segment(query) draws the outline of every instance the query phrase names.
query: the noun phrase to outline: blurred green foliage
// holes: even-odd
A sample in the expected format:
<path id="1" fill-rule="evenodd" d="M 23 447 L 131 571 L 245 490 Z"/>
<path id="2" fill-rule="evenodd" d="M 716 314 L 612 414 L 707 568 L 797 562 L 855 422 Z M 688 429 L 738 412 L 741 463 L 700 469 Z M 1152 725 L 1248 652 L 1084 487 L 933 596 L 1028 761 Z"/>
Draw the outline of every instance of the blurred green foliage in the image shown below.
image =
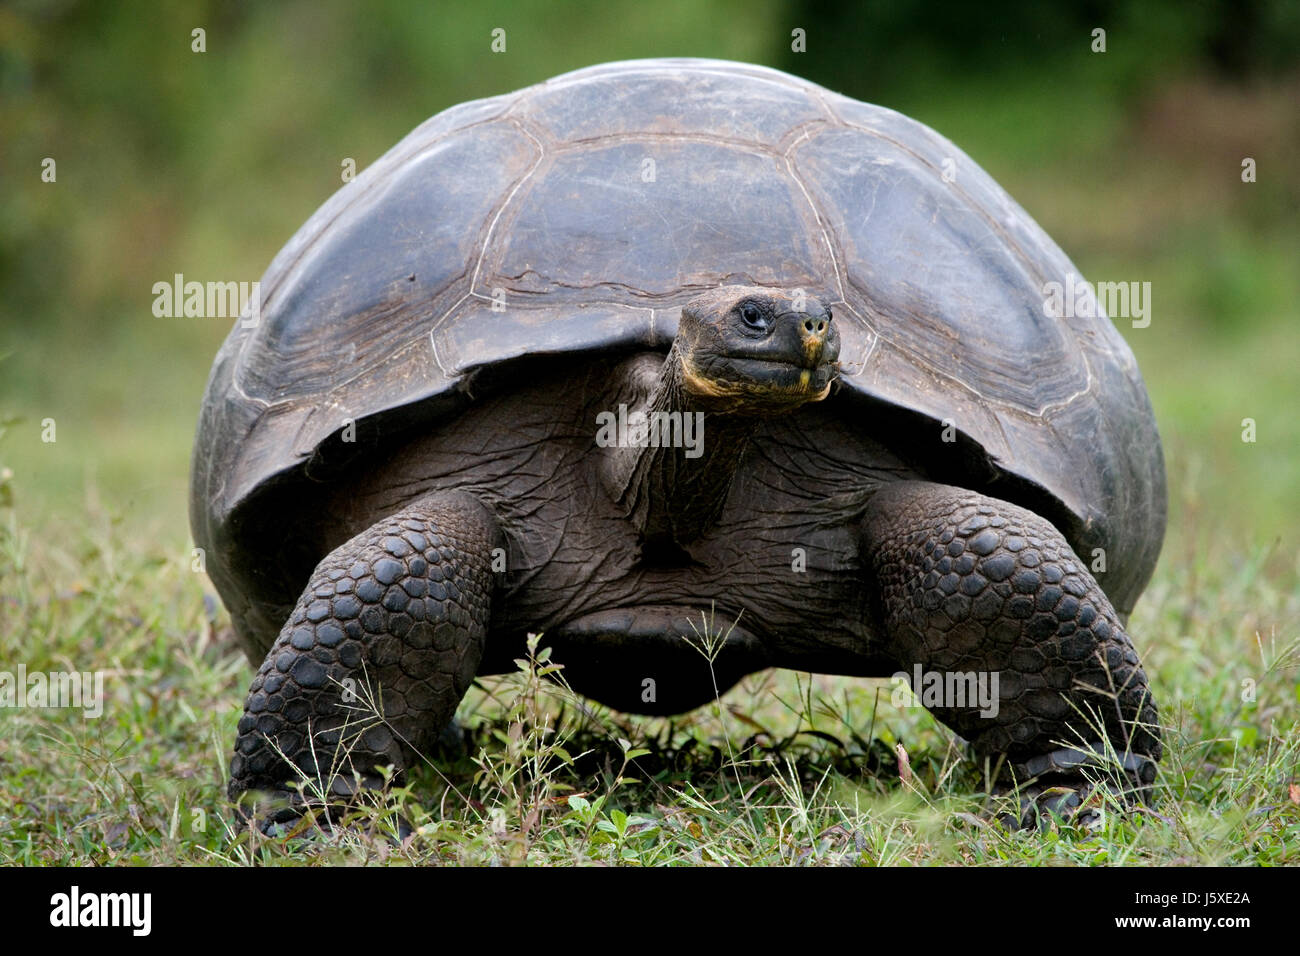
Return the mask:
<path id="1" fill-rule="evenodd" d="M 0 6 L 0 355 L 0 420 L 14 418 L 0 447 L 14 501 L 32 517 L 74 513 L 99 491 L 136 531 L 182 544 L 189 445 L 207 371 L 229 321 L 154 318 L 151 285 L 173 276 L 252 280 L 309 214 L 336 189 L 347 157 L 363 169 L 419 122 L 455 102 L 502 93 L 597 61 L 663 55 L 708 56 L 765 63 L 916 116 L 956 142 L 1011 192 L 1093 279 L 1151 281 L 1155 308 L 1150 329 L 1122 328 L 1147 376 L 1170 458 L 1172 525 L 1187 534 L 1222 526 L 1261 544 L 1281 536 L 1293 556 L 1300 480 L 1297 376 L 1300 264 L 1300 13 L 1280 0 L 1212 3 L 1095 1 L 1064 7 L 1017 0 L 995 11 L 963 3 L 689 2 L 426 3 L 254 2 L 101 3 L 48 1 Z M 41 421 L 58 421 L 58 443 L 40 442 Z M 1244 417 L 1259 423 L 1255 445 L 1239 439 Z M 1258 182 L 1240 180 L 1244 157 L 1257 161 Z M 506 53 L 491 52 L 491 30 L 506 30 Z M 45 157 L 57 161 L 57 182 L 40 180 Z M 1096 27 L 1106 29 L 1106 53 L 1090 49 Z M 206 53 L 190 49 L 195 28 L 206 30 Z M 792 51 L 793 30 L 805 31 L 807 52 Z"/>
<path id="2" fill-rule="evenodd" d="M 1294 70 L 1300 43 L 1300 7 L 1289 0 L 1086 0 L 1070 4 L 1047 4 L 1031 0 L 1005 0 L 993 6 L 958 2 L 851 3 L 822 0 L 796 0 L 788 19 L 811 27 L 818 39 L 816 54 L 805 63 L 797 54 L 786 56 L 782 67 L 869 102 L 882 95 L 943 97 L 958 76 L 968 80 L 973 73 L 1002 85 L 1073 80 L 1076 72 L 1089 69 L 1097 28 L 1106 31 L 1106 71 L 1088 81 L 1123 97 L 1170 71 L 1200 70 L 1236 81 Z"/>

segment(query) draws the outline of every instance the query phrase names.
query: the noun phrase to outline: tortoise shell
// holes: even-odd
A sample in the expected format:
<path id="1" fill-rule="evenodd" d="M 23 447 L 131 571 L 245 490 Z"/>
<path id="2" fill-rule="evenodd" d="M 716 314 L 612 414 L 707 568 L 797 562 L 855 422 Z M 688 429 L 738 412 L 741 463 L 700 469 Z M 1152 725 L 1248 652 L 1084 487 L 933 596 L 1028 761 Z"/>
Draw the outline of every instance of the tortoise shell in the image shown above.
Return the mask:
<path id="1" fill-rule="evenodd" d="M 898 112 L 856 101 L 775 70 L 720 61 L 675 59 L 612 63 L 569 73 L 521 91 L 455 106 L 424 123 L 325 203 L 275 257 L 261 282 L 260 316 L 236 323 L 218 355 L 207 387 L 193 459 L 191 515 L 196 542 L 209 550 L 209 572 L 224 594 L 245 587 L 243 563 L 232 559 L 246 527 L 277 520 L 258 492 L 327 476 L 332 464 L 354 452 L 359 429 L 371 447 L 394 429 L 442 420 L 474 401 L 480 373 L 526 356 L 669 348 L 682 303 L 706 288 L 733 283 L 803 289 L 833 307 L 841 337 L 841 377 L 832 401 L 867 428 L 918 448 L 939 477 L 1031 507 L 1055 522 L 1084 560 L 1104 548 L 1107 568 L 1097 578 L 1121 614 L 1128 614 L 1154 568 L 1165 529 L 1164 466 L 1153 413 L 1132 353 L 1104 313 L 1058 319 L 1045 310 L 1045 284 L 1079 274 L 1066 256 L 1006 192 L 951 142 Z"/>

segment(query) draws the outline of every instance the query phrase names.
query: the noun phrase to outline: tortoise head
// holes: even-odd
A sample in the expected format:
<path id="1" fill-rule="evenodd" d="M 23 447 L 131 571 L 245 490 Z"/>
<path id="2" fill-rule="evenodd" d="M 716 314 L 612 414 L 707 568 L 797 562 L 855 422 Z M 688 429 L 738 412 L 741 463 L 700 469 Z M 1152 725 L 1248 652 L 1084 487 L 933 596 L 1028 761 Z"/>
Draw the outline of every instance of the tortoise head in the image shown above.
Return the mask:
<path id="1" fill-rule="evenodd" d="M 674 346 L 680 360 L 682 388 L 695 404 L 722 411 L 756 414 L 776 414 L 825 397 L 838 370 L 839 338 L 830 310 L 813 296 L 762 287 L 724 286 L 698 296 L 684 306 Z"/>

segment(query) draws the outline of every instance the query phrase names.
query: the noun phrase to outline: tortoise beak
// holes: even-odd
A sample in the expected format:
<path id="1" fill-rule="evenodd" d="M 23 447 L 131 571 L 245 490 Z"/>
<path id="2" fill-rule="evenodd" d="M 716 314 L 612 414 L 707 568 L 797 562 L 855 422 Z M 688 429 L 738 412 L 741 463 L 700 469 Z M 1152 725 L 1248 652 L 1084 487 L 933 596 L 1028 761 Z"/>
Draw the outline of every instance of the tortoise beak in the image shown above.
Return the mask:
<path id="1" fill-rule="evenodd" d="M 830 322 L 824 317 L 805 316 L 803 320 L 799 325 L 799 331 L 805 355 L 808 361 L 809 367 L 815 367 L 822 363 L 822 358 L 830 333 Z"/>
<path id="2" fill-rule="evenodd" d="M 791 362 L 811 370 L 836 362 L 839 352 L 839 336 L 828 314 L 810 314 L 803 312 L 787 312 L 778 317 L 774 337 L 782 341 L 785 352 L 793 358 L 798 355 L 802 360 Z"/>

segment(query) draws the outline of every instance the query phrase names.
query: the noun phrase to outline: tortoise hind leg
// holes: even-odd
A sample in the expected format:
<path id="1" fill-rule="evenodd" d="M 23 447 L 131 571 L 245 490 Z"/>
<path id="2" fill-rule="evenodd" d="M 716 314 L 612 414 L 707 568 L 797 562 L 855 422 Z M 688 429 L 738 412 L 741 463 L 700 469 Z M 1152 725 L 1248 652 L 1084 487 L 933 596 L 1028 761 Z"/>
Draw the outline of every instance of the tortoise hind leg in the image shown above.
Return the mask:
<path id="1" fill-rule="evenodd" d="M 379 785 L 378 768 L 392 763 L 400 774 L 434 740 L 451 719 L 479 664 L 488 625 L 492 595 L 491 551 L 503 542 L 494 516 L 472 496 L 458 492 L 434 494 L 383 520 L 340 546 L 322 560 L 252 683 L 239 726 L 228 791 L 233 801 L 246 791 L 267 792 L 289 804 L 268 819 L 292 819 L 315 789 L 335 799 L 345 799 L 354 791 L 353 770 L 367 787 Z M 296 795 L 288 786 L 305 778 L 313 782 Z"/>
<path id="2" fill-rule="evenodd" d="M 980 757 L 1008 756 L 1014 782 L 1061 783 L 1067 795 L 1058 808 L 1076 806 L 1088 789 L 1085 767 L 1100 764 L 1099 755 L 1114 752 L 1136 792 L 1150 788 L 1161 751 L 1156 711 L 1139 659 L 1109 600 L 1058 531 L 1043 518 L 1018 506 L 959 488 L 923 482 L 897 482 L 885 486 L 870 500 L 862 529 L 864 555 L 875 578 L 878 614 L 889 654 L 911 675 L 916 664 L 929 673 L 983 675 L 989 685 L 996 674 L 996 707 L 951 700 L 930 708 L 935 716 L 969 740 Z"/>

